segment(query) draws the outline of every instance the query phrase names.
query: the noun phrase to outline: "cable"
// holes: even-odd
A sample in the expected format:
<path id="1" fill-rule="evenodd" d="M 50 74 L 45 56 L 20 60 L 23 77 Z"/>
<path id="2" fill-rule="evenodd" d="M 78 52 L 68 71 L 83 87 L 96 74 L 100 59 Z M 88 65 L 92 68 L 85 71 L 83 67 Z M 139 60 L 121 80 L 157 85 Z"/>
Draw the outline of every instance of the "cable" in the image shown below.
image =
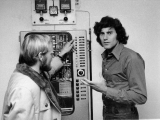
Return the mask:
<path id="1" fill-rule="evenodd" d="M 89 29 L 90 27 L 90 13 L 87 11 L 80 10 L 76 10 L 76 12 L 87 12 L 89 15 Z"/>

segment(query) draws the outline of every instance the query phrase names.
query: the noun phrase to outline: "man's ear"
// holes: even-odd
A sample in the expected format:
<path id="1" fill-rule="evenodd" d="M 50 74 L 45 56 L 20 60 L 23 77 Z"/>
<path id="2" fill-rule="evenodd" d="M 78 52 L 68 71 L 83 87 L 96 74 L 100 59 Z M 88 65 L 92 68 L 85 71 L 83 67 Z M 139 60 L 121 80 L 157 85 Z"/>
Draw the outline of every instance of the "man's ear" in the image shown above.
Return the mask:
<path id="1" fill-rule="evenodd" d="M 41 52 L 39 52 L 38 55 L 39 60 L 42 62 L 43 60 L 43 53 Z"/>

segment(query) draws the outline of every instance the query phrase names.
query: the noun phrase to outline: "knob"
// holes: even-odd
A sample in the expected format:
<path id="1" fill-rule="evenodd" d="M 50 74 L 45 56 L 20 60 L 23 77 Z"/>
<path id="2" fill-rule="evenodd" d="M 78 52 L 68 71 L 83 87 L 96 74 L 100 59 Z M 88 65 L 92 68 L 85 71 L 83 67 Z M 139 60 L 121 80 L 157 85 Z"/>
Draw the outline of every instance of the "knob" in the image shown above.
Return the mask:
<path id="1" fill-rule="evenodd" d="M 41 17 L 38 19 L 42 22 L 45 20 L 43 19 L 45 18 Z"/>
<path id="2" fill-rule="evenodd" d="M 68 17 L 64 17 L 64 21 L 68 21 Z"/>
<path id="3" fill-rule="evenodd" d="M 79 76 L 84 76 L 85 74 L 85 73 L 84 69 L 78 69 L 77 74 Z"/>

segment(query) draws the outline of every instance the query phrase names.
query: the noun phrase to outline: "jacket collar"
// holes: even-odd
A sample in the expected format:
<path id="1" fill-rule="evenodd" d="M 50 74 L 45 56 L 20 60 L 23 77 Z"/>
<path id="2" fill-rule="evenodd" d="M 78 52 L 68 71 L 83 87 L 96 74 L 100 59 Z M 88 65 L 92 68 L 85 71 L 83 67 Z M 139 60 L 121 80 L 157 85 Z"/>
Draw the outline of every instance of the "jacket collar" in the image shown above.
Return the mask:
<path id="1" fill-rule="evenodd" d="M 42 75 L 37 72 L 27 65 L 25 64 L 17 64 L 16 68 L 17 70 L 18 71 L 23 74 L 31 78 L 40 88 L 44 90 L 47 96 L 51 103 L 51 104 L 55 105 L 60 112 L 61 112 L 61 109 L 58 102 L 58 97 L 56 92 L 54 88 L 49 81 L 50 81 L 45 72 L 42 73 Z"/>
<path id="2" fill-rule="evenodd" d="M 21 72 L 21 73 L 30 77 L 40 88 L 45 89 L 46 85 L 47 87 L 45 80 L 46 82 L 46 78 L 43 77 L 45 76 L 43 76 L 37 72 L 27 65 L 25 64 L 17 64 L 16 67 L 17 71 Z"/>

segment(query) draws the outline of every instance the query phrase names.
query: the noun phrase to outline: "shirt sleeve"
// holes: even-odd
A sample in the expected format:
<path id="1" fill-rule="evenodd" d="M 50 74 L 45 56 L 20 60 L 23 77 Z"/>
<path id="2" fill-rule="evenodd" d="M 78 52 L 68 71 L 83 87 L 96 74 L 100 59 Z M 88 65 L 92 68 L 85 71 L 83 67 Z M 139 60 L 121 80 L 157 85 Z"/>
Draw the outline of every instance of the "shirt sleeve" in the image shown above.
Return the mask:
<path id="1" fill-rule="evenodd" d="M 6 107 L 8 108 L 4 113 L 4 118 L 7 118 L 7 120 L 34 120 L 35 111 L 34 110 L 34 105 L 33 98 L 31 93 L 28 89 L 24 88 L 17 88 L 11 92 L 8 97 L 7 103 L 8 103 Z"/>
<path id="2" fill-rule="evenodd" d="M 144 62 L 140 55 L 138 53 L 136 56 L 132 56 L 131 58 L 127 60 L 126 65 L 126 76 L 129 83 L 129 88 L 130 89 L 126 90 L 121 89 L 121 90 L 108 87 L 106 95 L 106 97 L 113 99 L 115 101 L 122 103 L 130 104 L 131 103 L 140 104 L 144 104 L 146 102 L 147 98 L 146 83 L 145 79 Z"/>

